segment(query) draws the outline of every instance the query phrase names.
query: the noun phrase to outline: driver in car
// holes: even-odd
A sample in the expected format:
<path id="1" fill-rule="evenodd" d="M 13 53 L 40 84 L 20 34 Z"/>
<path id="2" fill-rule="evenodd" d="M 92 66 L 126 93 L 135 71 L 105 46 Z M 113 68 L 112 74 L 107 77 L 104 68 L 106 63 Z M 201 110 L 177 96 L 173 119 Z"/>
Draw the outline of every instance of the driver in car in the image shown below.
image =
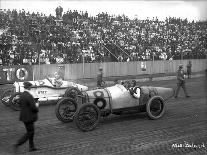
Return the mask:
<path id="1" fill-rule="evenodd" d="M 134 98 L 139 99 L 140 97 L 140 88 L 137 86 L 133 87 L 132 86 L 129 90 L 130 93 Z"/>
<path id="2" fill-rule="evenodd" d="M 133 97 L 137 99 L 141 98 L 140 97 L 140 92 L 141 94 L 140 90 L 141 91 L 139 86 L 136 86 L 136 81 L 134 80 L 133 79 L 132 84 L 128 81 L 124 82 L 122 82 L 122 84 L 129 92 L 132 96 Z"/>
<path id="3" fill-rule="evenodd" d="M 60 87 L 63 83 L 63 81 L 60 75 L 56 72 L 54 74 L 55 79 L 54 77 L 54 80 L 53 85 L 56 87 Z"/>

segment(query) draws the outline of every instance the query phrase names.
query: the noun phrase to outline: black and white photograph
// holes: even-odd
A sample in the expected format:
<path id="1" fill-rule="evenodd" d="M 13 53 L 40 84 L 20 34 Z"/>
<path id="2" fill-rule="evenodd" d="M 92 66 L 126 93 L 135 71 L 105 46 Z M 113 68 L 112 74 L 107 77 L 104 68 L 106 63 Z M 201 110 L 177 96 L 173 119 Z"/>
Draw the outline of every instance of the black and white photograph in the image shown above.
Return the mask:
<path id="1" fill-rule="evenodd" d="M 190 0 L 27 0 L 0 0 L 0 155 L 114 155 L 207 155 L 207 8 L 207 1 L 203 0 L 194 1 Z"/>

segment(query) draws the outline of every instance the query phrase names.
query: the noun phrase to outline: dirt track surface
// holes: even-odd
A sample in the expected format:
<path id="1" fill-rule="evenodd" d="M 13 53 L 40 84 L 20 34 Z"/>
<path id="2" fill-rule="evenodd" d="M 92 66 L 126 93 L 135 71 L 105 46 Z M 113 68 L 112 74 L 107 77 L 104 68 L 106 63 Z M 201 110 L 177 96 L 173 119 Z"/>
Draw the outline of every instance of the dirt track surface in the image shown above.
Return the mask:
<path id="1" fill-rule="evenodd" d="M 150 155 L 185 154 L 196 155 L 194 154 L 202 155 L 207 154 L 207 112 L 206 95 L 207 91 L 205 87 L 207 83 L 205 77 L 186 80 L 188 93 L 191 97 L 185 99 L 182 88 L 178 98 L 169 100 L 166 107 L 166 113 L 160 120 L 150 120 L 145 113 L 129 115 L 123 115 L 119 116 L 111 115 L 107 118 L 102 118 L 100 124 L 95 130 L 88 132 L 82 132 L 72 123 L 64 124 L 57 119 L 55 115 L 55 105 L 40 106 L 39 119 L 36 123 L 36 128 L 35 141 L 36 145 L 40 150 L 32 153 L 28 153 L 28 142 L 19 148 L 15 154 L 11 146 L 16 142 L 16 140 L 24 134 L 25 130 L 23 124 L 17 120 L 19 112 L 13 111 L 2 104 L 0 106 L 0 155 L 18 154 L 57 155 L 57 154 L 70 155 L 139 155 L 143 154 Z M 157 81 L 150 84 L 156 86 L 170 87 L 175 88 L 176 84 L 176 80 L 172 80 L 168 81 Z M 183 147 L 175 147 L 179 145 Z"/>

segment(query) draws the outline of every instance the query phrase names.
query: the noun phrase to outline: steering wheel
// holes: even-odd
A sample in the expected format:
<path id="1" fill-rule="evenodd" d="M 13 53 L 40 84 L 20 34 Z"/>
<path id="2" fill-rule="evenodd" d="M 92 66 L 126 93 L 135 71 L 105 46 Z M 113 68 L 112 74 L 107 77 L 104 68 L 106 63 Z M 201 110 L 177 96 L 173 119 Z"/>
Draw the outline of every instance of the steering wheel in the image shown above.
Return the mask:
<path id="1" fill-rule="evenodd" d="M 50 85 L 51 83 L 53 87 L 54 86 L 51 79 L 47 76 L 46 78 L 50 83 Z"/>

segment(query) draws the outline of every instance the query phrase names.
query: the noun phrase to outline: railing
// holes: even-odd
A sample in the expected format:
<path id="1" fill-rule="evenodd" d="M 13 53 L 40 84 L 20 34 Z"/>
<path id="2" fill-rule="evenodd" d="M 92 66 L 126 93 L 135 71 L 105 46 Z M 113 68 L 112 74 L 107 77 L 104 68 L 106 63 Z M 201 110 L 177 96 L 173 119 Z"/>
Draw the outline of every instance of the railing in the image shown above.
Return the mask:
<path id="1" fill-rule="evenodd" d="M 83 71 L 83 64 L 62 64 L 62 70 L 65 79 L 74 79 L 74 80 L 83 78 L 96 78 L 98 70 L 98 69 L 101 65 L 103 68 L 103 76 L 105 77 L 116 76 L 137 75 L 147 74 L 168 73 L 175 73 L 177 70 L 179 65 L 183 63 L 184 69 L 185 70 L 186 70 L 186 66 L 189 60 L 172 60 L 170 61 L 147 61 L 143 62 L 139 61 L 121 62 L 114 62 L 92 63 L 85 63 L 84 66 L 84 76 L 81 74 L 83 74 L 82 69 Z M 55 64 L 51 65 L 42 65 L 39 67 L 38 65 L 34 66 L 33 65 L 34 77 L 35 79 L 39 79 L 43 78 L 48 74 L 52 75 L 55 71 L 59 70 L 60 65 L 56 65 Z M 193 59 L 191 60 L 192 64 L 192 72 L 196 72 L 203 71 L 207 68 L 207 60 L 205 59 Z M 144 63 L 146 67 L 146 71 L 141 68 Z"/>

